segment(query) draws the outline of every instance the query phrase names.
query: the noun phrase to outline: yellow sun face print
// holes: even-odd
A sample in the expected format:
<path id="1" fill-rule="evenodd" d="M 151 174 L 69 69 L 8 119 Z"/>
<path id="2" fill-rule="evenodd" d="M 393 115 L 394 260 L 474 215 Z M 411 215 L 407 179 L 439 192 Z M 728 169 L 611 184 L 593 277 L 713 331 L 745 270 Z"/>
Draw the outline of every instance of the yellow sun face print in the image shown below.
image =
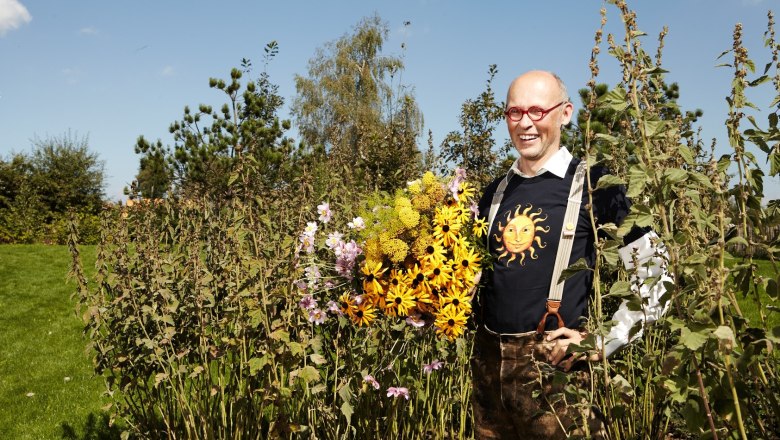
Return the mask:
<path id="1" fill-rule="evenodd" d="M 547 219 L 547 215 L 542 215 L 542 209 L 532 212 L 533 208 L 530 204 L 521 214 L 522 205 L 518 205 L 514 212 L 508 212 L 506 219 L 506 227 L 499 222 L 498 227 L 500 234 L 493 235 L 496 241 L 504 245 L 496 250 L 501 253 L 498 258 L 499 260 L 505 257 L 509 257 L 505 264 L 508 264 L 519 257 L 520 264 L 524 265 L 527 251 L 531 259 L 538 258 L 534 244 L 540 249 L 546 247 L 537 234 L 537 232 L 545 233 L 549 232 L 549 227 L 540 226 L 539 223 L 543 222 Z"/>

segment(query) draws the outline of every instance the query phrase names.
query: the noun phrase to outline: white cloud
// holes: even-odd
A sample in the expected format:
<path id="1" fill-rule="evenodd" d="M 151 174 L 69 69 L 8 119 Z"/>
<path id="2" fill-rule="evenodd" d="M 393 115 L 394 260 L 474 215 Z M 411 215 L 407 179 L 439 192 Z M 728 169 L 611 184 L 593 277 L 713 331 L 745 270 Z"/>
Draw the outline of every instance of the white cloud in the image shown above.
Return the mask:
<path id="1" fill-rule="evenodd" d="M 80 28 L 79 33 L 83 35 L 95 35 L 99 33 L 99 31 L 91 26 L 89 27 Z"/>
<path id="2" fill-rule="evenodd" d="M 173 67 L 174 66 L 166 66 L 162 69 L 161 74 L 163 76 L 173 76 L 175 75 L 175 71 Z"/>
<path id="3" fill-rule="evenodd" d="M 32 20 L 32 17 L 26 8 L 17 0 L 0 0 L 0 36 L 2 36 L 9 31 L 16 29 Z"/>

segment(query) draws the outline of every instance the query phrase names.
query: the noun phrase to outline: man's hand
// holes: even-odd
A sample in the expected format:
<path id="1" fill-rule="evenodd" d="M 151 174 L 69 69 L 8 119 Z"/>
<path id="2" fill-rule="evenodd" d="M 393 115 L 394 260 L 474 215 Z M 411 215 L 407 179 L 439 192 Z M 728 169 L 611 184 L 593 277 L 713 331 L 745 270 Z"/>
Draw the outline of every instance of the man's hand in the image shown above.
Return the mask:
<path id="1" fill-rule="evenodd" d="M 589 355 L 585 353 L 576 353 L 571 356 L 566 358 L 568 348 L 570 344 L 580 344 L 585 337 L 585 335 L 578 331 L 570 328 L 563 327 L 550 332 L 546 337 L 546 341 L 555 341 L 550 353 L 548 356 L 548 360 L 552 365 L 557 366 L 560 364 L 564 371 L 569 371 L 575 362 L 582 360 L 597 361 L 601 358 L 599 353 L 594 353 Z"/>

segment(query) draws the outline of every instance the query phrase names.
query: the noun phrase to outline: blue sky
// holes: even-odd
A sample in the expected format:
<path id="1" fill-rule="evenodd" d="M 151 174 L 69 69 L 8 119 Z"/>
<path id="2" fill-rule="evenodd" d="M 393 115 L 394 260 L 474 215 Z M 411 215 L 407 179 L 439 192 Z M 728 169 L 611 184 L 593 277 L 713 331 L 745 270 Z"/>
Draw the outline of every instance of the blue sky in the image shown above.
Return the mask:
<path id="1" fill-rule="evenodd" d="M 499 65 L 494 87 L 500 98 L 515 75 L 536 68 L 558 71 L 573 93 L 589 79 L 588 59 L 599 20 L 600 0 L 494 1 L 396 0 L 300 1 L 190 1 L 0 0 L 0 157 L 15 151 L 30 151 L 31 139 L 73 133 L 89 137 L 89 145 L 106 162 L 108 198 L 116 200 L 137 172 L 138 158 L 132 149 L 139 135 L 169 143 L 168 124 L 181 118 L 184 105 L 222 103 L 220 94 L 207 86 L 209 77 L 228 78 L 231 67 L 238 67 L 242 58 L 249 58 L 260 69 L 265 44 L 276 39 L 280 52 L 267 69 L 288 104 L 295 97 L 294 74 L 306 75 L 308 62 L 318 48 L 350 32 L 359 19 L 377 13 L 391 27 L 384 53 L 403 56 L 406 67 L 401 81 L 412 87 L 425 118 L 425 132 L 432 129 L 436 146 L 449 131 L 457 130 L 461 103 L 483 91 L 489 64 Z M 762 41 L 768 9 L 780 13 L 778 0 L 633 0 L 629 5 L 638 12 L 639 28 L 649 34 L 643 44 L 654 54 L 657 35 L 664 25 L 670 26 L 663 57 L 668 81 L 680 83 L 680 103 L 685 109 L 703 108 L 703 139 L 718 138 L 719 152 L 726 152 L 724 120 L 731 73 L 727 68 L 715 68 L 717 55 L 731 47 L 734 24 L 740 21 L 745 27 L 744 41 L 760 67 L 770 60 Z M 610 59 L 603 44 L 600 81 L 614 84 L 620 75 L 615 62 Z M 622 36 L 622 24 L 615 7 L 609 5 L 607 31 Z M 768 105 L 775 93 L 769 88 L 751 97 L 760 108 Z M 780 180 L 766 178 L 766 194 L 771 198 L 780 198 Z M 504 142 L 503 125 L 497 142 Z"/>

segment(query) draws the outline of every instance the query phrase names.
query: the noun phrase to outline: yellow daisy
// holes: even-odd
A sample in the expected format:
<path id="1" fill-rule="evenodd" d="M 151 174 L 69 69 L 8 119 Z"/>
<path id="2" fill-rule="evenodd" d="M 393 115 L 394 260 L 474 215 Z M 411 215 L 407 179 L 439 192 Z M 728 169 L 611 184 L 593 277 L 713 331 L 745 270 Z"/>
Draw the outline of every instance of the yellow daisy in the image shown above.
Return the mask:
<path id="1" fill-rule="evenodd" d="M 445 308 L 449 306 L 453 307 L 458 311 L 468 315 L 471 311 L 471 301 L 468 292 L 462 289 L 449 289 L 447 292 L 439 297 L 439 305 L 441 308 Z"/>
<path id="2" fill-rule="evenodd" d="M 350 315 L 350 317 L 354 323 L 360 326 L 366 325 L 367 327 L 376 317 L 376 310 L 370 302 L 366 301 L 362 301 L 360 304 L 356 304 L 355 308 Z"/>
<path id="3" fill-rule="evenodd" d="M 427 266 L 424 273 L 431 285 L 439 288 L 448 284 L 452 279 L 452 268 L 444 262 L 439 262 L 437 263 L 433 263 Z"/>
<path id="4" fill-rule="evenodd" d="M 474 222 L 472 226 L 473 235 L 479 238 L 483 236 L 487 233 L 487 229 L 488 225 L 486 220 L 482 217 L 478 217 Z"/>
<path id="5" fill-rule="evenodd" d="M 467 320 L 465 312 L 461 310 L 460 311 L 451 305 L 442 308 L 438 314 L 436 315 L 435 324 L 437 334 L 441 336 L 446 336 L 451 341 L 463 334 L 464 328 Z"/>
<path id="6" fill-rule="evenodd" d="M 395 287 L 391 287 L 388 291 L 385 300 L 385 312 L 390 316 L 398 316 L 402 317 L 408 315 L 410 309 L 416 305 L 412 290 L 405 285 L 402 284 Z"/>
<path id="7" fill-rule="evenodd" d="M 363 288 L 365 292 L 371 294 L 371 293 L 380 294 L 383 292 L 383 288 L 380 282 L 380 279 L 384 272 L 381 262 L 372 263 L 366 262 L 363 266 L 361 270 L 364 276 L 363 283 Z"/>

